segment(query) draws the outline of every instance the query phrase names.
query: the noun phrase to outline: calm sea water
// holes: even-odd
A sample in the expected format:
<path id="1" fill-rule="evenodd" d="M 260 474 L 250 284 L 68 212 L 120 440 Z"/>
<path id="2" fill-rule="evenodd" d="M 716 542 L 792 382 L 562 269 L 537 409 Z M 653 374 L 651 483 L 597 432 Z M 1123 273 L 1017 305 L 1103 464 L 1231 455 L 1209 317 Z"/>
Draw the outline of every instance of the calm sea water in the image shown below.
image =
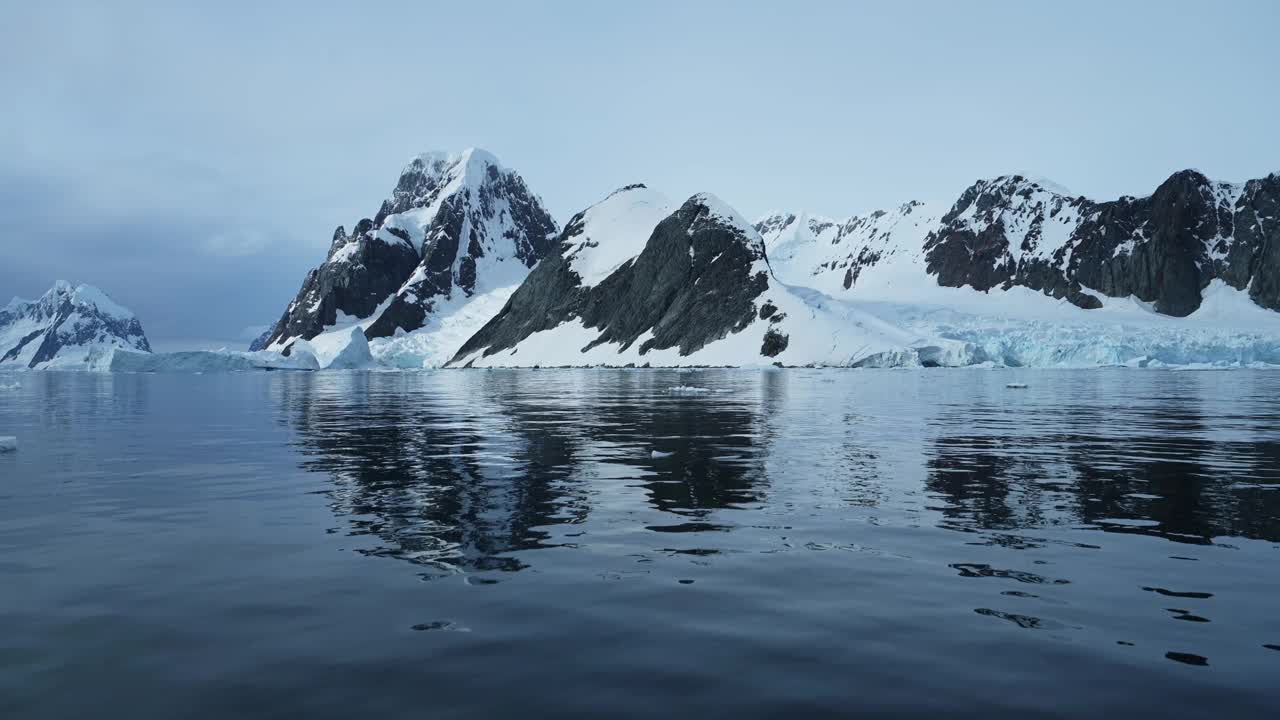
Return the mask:
<path id="1" fill-rule="evenodd" d="M 697 717 L 1275 717 L 1280 705 L 1280 373 L 1112 371 L 542 371 L 402 374 L 18 375 L 1 380 L 0 433 L 20 437 L 19 452 L 0 455 L 0 718 Z M 672 386 L 695 386 L 709 392 L 675 396 Z"/>

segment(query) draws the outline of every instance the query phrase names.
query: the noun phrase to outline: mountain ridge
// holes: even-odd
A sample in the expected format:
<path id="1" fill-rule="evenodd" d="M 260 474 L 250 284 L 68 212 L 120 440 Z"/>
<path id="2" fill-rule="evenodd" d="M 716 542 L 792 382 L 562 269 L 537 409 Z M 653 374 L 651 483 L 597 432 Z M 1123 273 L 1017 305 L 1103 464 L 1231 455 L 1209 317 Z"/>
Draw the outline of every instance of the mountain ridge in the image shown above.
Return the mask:
<path id="1" fill-rule="evenodd" d="M 1234 288 L 1247 291 L 1259 306 L 1280 311 L 1280 179 L 1275 174 L 1241 183 L 1215 182 L 1193 169 L 1175 172 L 1149 195 L 1100 202 L 1080 196 L 1063 195 L 1019 174 L 974 181 L 936 221 L 920 241 L 928 275 L 947 288 L 968 286 L 980 291 L 1023 286 L 1091 310 L 1101 306 L 1097 295 L 1116 298 L 1135 296 L 1164 314 L 1183 317 L 1198 309 L 1201 295 L 1213 280 L 1221 279 Z M 816 242 L 827 241 L 845 250 L 815 257 L 810 274 L 840 268 L 845 291 L 883 256 L 871 237 L 844 244 L 851 227 L 876 222 L 880 217 L 927 204 L 911 202 L 894 211 L 882 211 L 804 228 Z M 774 245 L 800 241 L 793 226 L 807 215 L 776 213 L 755 223 Z M 895 250 L 915 250 L 915 238 L 897 243 Z"/>
<path id="2" fill-rule="evenodd" d="M 410 161 L 374 219 L 361 220 L 351 235 L 337 231 L 325 265 L 342 274 L 327 297 L 314 272 L 273 333 L 268 348 L 287 353 L 295 338 L 347 343 L 352 326 L 361 329 L 378 361 L 395 367 L 569 364 L 788 364 L 855 365 L 1020 363 L 1026 352 L 1009 352 L 987 328 L 965 334 L 897 310 L 878 316 L 867 303 L 944 302 L 980 296 L 982 317 L 1017 316 L 1026 302 L 1051 310 L 1058 301 L 1085 312 L 1071 322 L 1112 321 L 1122 305 L 1170 318 L 1194 316 L 1212 296 L 1212 314 L 1237 305 L 1236 292 L 1261 309 L 1280 303 L 1273 286 L 1280 246 L 1276 223 L 1280 181 L 1274 176 L 1237 184 L 1216 182 L 1191 169 L 1174 173 L 1148 196 L 1099 201 L 1068 193 L 1054 183 L 1012 174 L 976 180 L 948 205 L 916 201 L 842 220 L 801 213 L 778 213 L 748 224 L 734 208 L 709 193 L 698 193 L 678 205 L 643 184 L 626 185 L 575 215 L 554 235 L 541 232 L 556 225 L 524 183 L 484 151 L 421 154 Z M 407 277 L 386 281 L 376 263 L 377 255 L 418 257 Z M 378 285 L 357 310 L 344 310 L 342 292 Z M 1231 340 L 1228 344 L 1268 358 L 1270 345 Z M 287 327 L 301 306 L 303 333 L 291 336 Z M 508 221 L 515 215 L 534 220 L 533 226 Z M 493 238 L 511 241 L 494 253 Z"/>

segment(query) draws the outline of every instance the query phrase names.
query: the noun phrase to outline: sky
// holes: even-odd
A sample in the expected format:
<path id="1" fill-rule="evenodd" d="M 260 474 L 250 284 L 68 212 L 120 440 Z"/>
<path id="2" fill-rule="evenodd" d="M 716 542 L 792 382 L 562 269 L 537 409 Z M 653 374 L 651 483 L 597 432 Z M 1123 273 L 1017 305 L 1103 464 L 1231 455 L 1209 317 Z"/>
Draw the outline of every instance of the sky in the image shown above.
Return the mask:
<path id="1" fill-rule="evenodd" d="M 1045 177 L 1094 198 L 1149 194 L 1169 173 L 1192 166 L 1219 180 L 1242 180 L 1280 171 L 1275 38 L 1280 2 L 868 2 L 849 1 L 442 2 L 80 2 L 0 0 L 0 296 L 38 297 L 58 278 L 97 285 L 137 313 L 156 347 L 246 342 L 247 328 L 275 322 L 310 268 L 323 261 L 334 228 L 374 214 L 409 158 L 422 151 L 483 147 L 520 173 L 560 222 L 620 186 L 641 181 L 675 198 L 711 191 L 752 219 L 776 209 L 843 217 L 920 198 L 951 202 L 974 179 L 1012 173 Z"/>

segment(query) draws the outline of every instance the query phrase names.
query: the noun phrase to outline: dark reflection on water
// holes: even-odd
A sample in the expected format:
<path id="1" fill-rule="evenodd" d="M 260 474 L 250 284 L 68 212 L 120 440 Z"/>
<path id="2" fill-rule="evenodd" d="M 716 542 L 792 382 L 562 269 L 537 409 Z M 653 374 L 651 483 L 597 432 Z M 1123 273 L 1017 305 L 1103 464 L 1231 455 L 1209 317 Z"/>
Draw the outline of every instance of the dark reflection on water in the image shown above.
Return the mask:
<path id="1" fill-rule="evenodd" d="M 1179 543 L 1210 544 L 1220 536 L 1280 541 L 1280 440 L 1280 414 L 1269 400 L 1245 415 L 1204 417 L 1195 391 L 1199 376 L 1182 374 L 1168 396 L 1153 396 L 1137 407 L 1053 403 L 1029 408 L 979 402 L 925 408 L 925 417 L 803 416 L 796 427 L 778 427 L 776 413 L 785 401 L 786 374 L 766 372 L 752 388 L 731 374 L 706 395 L 669 397 L 664 384 L 624 375 L 607 388 L 613 395 L 588 396 L 570 377 L 545 382 L 546 373 L 492 372 L 465 386 L 466 398 L 445 397 L 403 386 L 386 393 L 361 386 L 352 393 L 315 393 L 312 388 L 283 388 L 281 399 L 307 458 L 302 466 L 334 475 L 334 512 L 356 517 L 355 531 L 383 536 L 399 557 L 462 567 L 517 569 L 493 558 L 507 551 L 544 547 L 549 535 L 539 527 L 584 522 L 591 511 L 593 477 L 634 479 L 655 509 L 692 519 L 768 502 L 771 472 L 813 488 L 835 486 L 849 504 L 875 508 L 900 489 L 876 446 L 906 444 L 927 462 L 924 488 L 939 500 L 940 527 L 984 534 L 992 542 L 1011 547 L 1038 542 L 1023 531 L 1055 527 L 1156 536 Z M 789 466 L 769 467 L 772 447 L 809 434 L 816 455 L 788 459 Z M 670 532 L 729 529 L 721 524 L 673 521 L 648 529 Z M 667 378 L 678 384 L 707 375 L 688 373 Z M 1160 387 L 1172 381 L 1150 374 L 1139 378 Z"/>
<path id="2" fill-rule="evenodd" d="M 1280 570 L 1280 374 L 1131 372 L 548 371 L 401 374 L 259 374 L 185 377 L 28 374 L 0 400 L 0 433 L 21 436 L 22 452 L 0 459 L 0 561 L 9 589 L 0 592 L 0 717 L 77 717 L 109 707 L 128 717 L 347 717 L 370 714 L 477 717 L 1084 716 L 1270 717 L 1278 695 Z"/>
<path id="3" fill-rule="evenodd" d="M 391 392 L 372 391 L 366 386 L 327 395 L 307 387 L 283 387 L 280 397 L 291 425 L 298 431 L 306 469 L 332 473 L 335 487 L 327 492 L 337 516 L 350 517 L 352 534 L 379 536 L 382 544 L 367 553 L 392 556 L 441 570 L 518 570 L 527 566 L 509 552 L 560 546 L 548 528 L 585 523 L 592 508 L 591 480 L 633 482 L 653 508 L 677 516 L 646 528 L 658 532 L 702 532 L 731 528 L 698 520 L 720 510 L 747 507 L 763 501 L 767 478 L 763 460 L 771 440 L 759 408 L 718 393 L 713 399 L 657 399 L 658 408 L 626 394 L 589 403 L 558 391 L 551 397 L 541 395 L 544 383 L 527 393 L 521 385 L 542 376 L 513 372 L 485 374 L 465 387 L 465 397 L 439 397 L 410 383 Z M 647 398 L 664 389 L 622 378 L 625 385 L 613 392 L 637 391 Z M 783 387 L 774 376 L 761 383 L 766 407 Z"/>

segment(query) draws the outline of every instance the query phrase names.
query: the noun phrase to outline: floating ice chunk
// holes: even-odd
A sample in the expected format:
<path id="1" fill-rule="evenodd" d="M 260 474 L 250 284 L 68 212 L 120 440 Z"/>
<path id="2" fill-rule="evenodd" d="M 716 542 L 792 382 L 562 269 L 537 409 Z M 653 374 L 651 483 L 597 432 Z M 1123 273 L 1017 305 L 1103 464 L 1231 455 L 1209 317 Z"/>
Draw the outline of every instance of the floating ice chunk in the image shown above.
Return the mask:
<path id="1" fill-rule="evenodd" d="M 700 395 L 712 393 L 710 389 L 701 387 L 680 385 L 669 388 L 667 392 L 673 395 Z"/>
<path id="2" fill-rule="evenodd" d="M 654 450 L 651 453 L 651 459 L 659 459 L 673 456 L 673 453 Z"/>
<path id="3" fill-rule="evenodd" d="M 0 436 L 0 452 L 11 452 L 17 450 L 17 438 L 13 436 Z"/>
<path id="4" fill-rule="evenodd" d="M 20 383 L 16 382 L 6 384 L 0 382 L 0 390 L 15 390 L 21 387 Z"/>

